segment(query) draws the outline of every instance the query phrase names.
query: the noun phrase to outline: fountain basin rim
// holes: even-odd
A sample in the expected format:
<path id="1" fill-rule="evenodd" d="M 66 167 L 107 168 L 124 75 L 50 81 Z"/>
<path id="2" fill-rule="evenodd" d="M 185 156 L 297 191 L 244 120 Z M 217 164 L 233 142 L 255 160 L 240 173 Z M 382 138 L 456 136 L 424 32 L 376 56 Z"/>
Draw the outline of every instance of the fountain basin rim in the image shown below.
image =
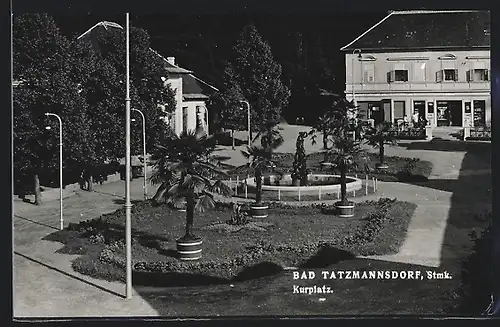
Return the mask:
<path id="1" fill-rule="evenodd" d="M 341 184 L 334 184 L 330 185 L 326 185 L 304 186 L 294 186 L 262 185 L 262 191 L 280 191 L 291 192 L 300 190 L 301 191 L 335 191 L 340 188 Z M 362 179 L 350 176 L 347 176 L 348 180 L 346 186 L 348 191 L 357 190 L 362 189 Z M 340 175 L 328 174 L 310 174 L 307 178 L 316 177 L 333 177 L 340 178 Z M 255 187 L 254 177 L 252 177 L 244 180 L 249 187 Z M 290 177 L 290 174 L 286 174 L 282 176 Z"/>

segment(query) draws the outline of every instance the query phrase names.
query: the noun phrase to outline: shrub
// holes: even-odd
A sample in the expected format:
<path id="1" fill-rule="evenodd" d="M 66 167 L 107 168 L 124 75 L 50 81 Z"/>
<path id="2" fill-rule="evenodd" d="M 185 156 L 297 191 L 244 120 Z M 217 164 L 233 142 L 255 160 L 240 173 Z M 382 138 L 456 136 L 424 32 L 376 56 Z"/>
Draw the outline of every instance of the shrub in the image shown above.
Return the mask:
<path id="1" fill-rule="evenodd" d="M 473 231 L 470 235 L 474 243 L 473 251 L 464 261 L 462 265 L 462 283 L 459 291 L 460 303 L 458 309 L 459 313 L 466 314 L 477 315 L 484 311 L 490 300 L 490 296 L 493 288 L 492 283 L 493 259 L 492 255 L 493 239 L 492 225 L 491 224 L 481 232 Z M 489 214 L 491 220 L 491 211 Z"/>

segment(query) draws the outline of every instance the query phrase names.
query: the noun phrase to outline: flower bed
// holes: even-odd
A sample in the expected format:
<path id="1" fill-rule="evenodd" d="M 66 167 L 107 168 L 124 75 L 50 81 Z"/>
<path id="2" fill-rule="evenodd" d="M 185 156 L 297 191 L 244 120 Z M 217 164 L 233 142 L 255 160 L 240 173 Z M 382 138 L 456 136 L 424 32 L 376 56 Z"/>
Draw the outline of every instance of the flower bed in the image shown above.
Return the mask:
<path id="1" fill-rule="evenodd" d="M 410 127 L 403 130 L 399 130 L 395 132 L 396 139 L 403 140 L 422 140 L 426 139 L 426 132 L 425 128 L 420 128 Z"/>
<path id="2" fill-rule="evenodd" d="M 214 283 L 248 279 L 276 273 L 286 267 L 317 262 L 319 253 L 335 251 L 342 256 L 396 253 L 403 241 L 408 224 L 415 208 L 414 204 L 384 199 L 377 202 L 368 202 L 357 204 L 355 218 L 345 219 L 330 215 L 332 206 L 317 206 L 298 207 L 283 205 L 271 205 L 270 214 L 263 228 L 242 228 L 235 232 L 228 229 L 214 229 L 210 226 L 227 224 L 230 217 L 229 204 L 219 204 L 215 210 L 205 212 L 198 222 L 201 227 L 196 232 L 204 238 L 202 259 L 196 262 L 181 262 L 175 257 L 175 239 L 183 232 L 184 214 L 164 206 L 154 207 L 147 201 L 133 207 L 133 239 L 132 246 L 135 283 L 155 285 L 183 285 L 195 283 Z M 107 280 L 124 280 L 124 211 L 121 209 L 111 214 L 105 215 L 98 219 L 70 225 L 67 229 L 50 234 L 46 239 L 66 244 L 61 251 L 80 255 L 72 264 L 73 268 L 80 273 Z M 319 260 L 339 260 L 334 257 L 323 258 Z"/>

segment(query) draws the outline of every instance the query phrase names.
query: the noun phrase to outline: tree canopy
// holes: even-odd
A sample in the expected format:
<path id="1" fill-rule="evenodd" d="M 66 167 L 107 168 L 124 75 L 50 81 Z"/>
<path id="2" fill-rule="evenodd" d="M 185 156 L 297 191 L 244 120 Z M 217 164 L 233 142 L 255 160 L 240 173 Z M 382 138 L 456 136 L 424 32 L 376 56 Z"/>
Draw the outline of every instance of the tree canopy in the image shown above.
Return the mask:
<path id="1" fill-rule="evenodd" d="M 262 38 L 253 24 L 250 24 L 243 29 L 233 49 L 234 55 L 232 62 L 236 78 L 245 98 L 251 104 L 252 122 L 252 129 L 258 131 L 262 127 L 267 128 L 268 124 L 277 125 L 280 121 L 282 109 L 287 106 L 290 91 L 281 80 L 282 69 L 280 64 L 276 62 L 273 56 L 270 45 Z"/>

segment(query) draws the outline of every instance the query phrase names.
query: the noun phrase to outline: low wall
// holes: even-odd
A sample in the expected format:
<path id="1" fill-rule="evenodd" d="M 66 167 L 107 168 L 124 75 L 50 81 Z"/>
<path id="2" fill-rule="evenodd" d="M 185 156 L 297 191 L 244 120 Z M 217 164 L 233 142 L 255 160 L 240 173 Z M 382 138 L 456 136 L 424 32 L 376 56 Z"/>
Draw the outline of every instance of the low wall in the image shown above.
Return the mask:
<path id="1" fill-rule="evenodd" d="M 321 191 L 321 193 L 325 194 L 332 193 L 339 193 L 341 186 L 339 183 L 334 185 L 328 185 L 306 186 L 289 186 L 267 185 L 262 185 L 262 191 L 279 191 L 283 193 L 290 192 L 296 193 L 300 191 L 301 194 L 316 194 Z M 362 180 L 348 175 L 348 181 L 346 185 L 347 192 L 351 192 L 356 191 L 362 189 Z M 323 174 L 308 174 L 308 180 L 312 181 L 316 179 L 317 180 L 321 178 L 330 177 L 335 177 L 339 178 L 339 175 Z M 243 181 L 250 187 L 256 187 L 254 177 L 252 177 Z M 287 174 L 282 176 L 281 181 L 287 182 L 291 182 L 291 175 Z M 277 176 L 270 176 L 270 182 L 273 183 Z"/>

